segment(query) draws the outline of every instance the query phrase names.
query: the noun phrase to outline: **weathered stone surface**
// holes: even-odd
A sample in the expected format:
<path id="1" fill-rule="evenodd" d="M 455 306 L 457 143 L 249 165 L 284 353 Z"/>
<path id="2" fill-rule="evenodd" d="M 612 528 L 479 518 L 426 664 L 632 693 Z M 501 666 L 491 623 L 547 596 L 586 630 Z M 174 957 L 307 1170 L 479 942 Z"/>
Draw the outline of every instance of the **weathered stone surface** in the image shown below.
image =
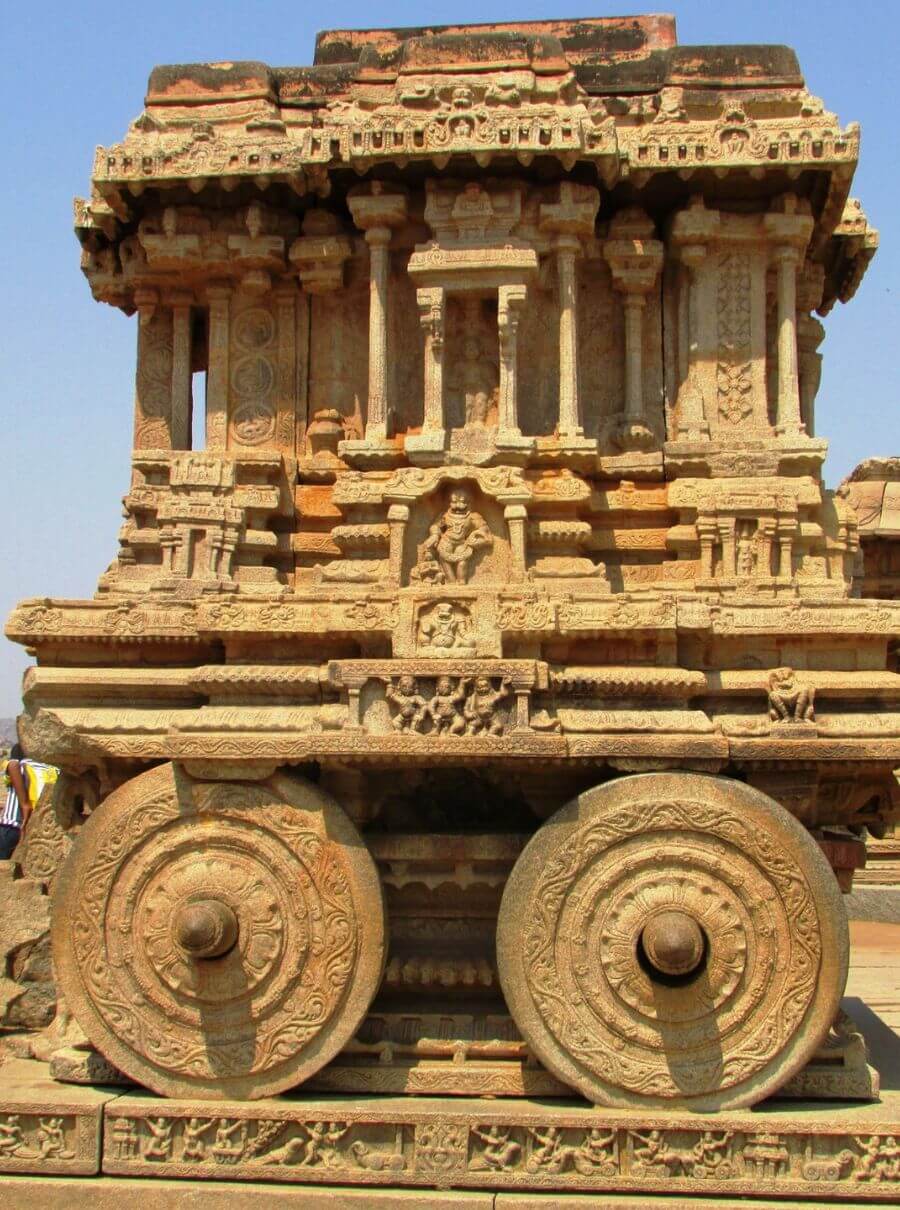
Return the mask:
<path id="1" fill-rule="evenodd" d="M 98 1089 L 64 1087 L 50 1079 L 45 1066 L 28 1060 L 11 1060 L 2 1065 L 2 1092 L 0 1096 L 0 1172 L 21 1173 L 92 1175 L 100 1170 L 102 1108 L 112 1094 Z"/>
<path id="2" fill-rule="evenodd" d="M 312 1186 L 337 1183 L 395 1187 L 425 1185 L 437 1187 L 574 1191 L 633 1191 L 737 1196 L 761 1191 L 817 1199 L 889 1200 L 900 1182 L 897 1093 L 889 1093 L 880 1105 L 835 1108 L 826 1115 L 815 1108 L 772 1106 L 762 1112 L 728 1111 L 716 1116 L 654 1111 L 599 1110 L 564 1102 L 474 1100 L 450 1104 L 434 1098 L 321 1099 L 281 1098 L 255 1103 L 222 1103 L 212 1115 L 207 1106 L 124 1095 L 106 1107 L 104 1121 L 104 1172 L 111 1174 L 278 1182 L 301 1181 Z"/>
<path id="3" fill-rule="evenodd" d="M 5 976 L 0 979 L 0 1026 L 16 1029 L 40 1029 L 52 1021 L 55 1009 L 55 992 L 49 958 L 50 902 L 39 883 L 31 879 L 17 877 L 14 862 L 0 862 L 0 971 Z"/>
<path id="4" fill-rule="evenodd" d="M 269 1210 L 283 1206 L 293 1208 L 297 1207 L 298 1195 L 295 1188 L 264 1187 L 220 1181 L 208 1182 L 157 1180 L 148 1187 L 147 1181 L 108 1177 L 70 1181 L 48 1178 L 6 1177 L 0 1187 L 0 1208 L 12 1210 L 119 1210 L 125 1204 L 153 1197 L 154 1210 Z M 302 1196 L 304 1210 L 494 1210 L 494 1194 L 469 1191 L 438 1191 L 355 1189 L 339 1186 L 325 1186 L 305 1190 Z M 633 1203 L 625 1210 L 637 1210 Z"/>
<path id="5" fill-rule="evenodd" d="M 262 785 L 196 782 L 167 765 L 140 776 L 108 799 L 87 824 L 59 879 L 54 911 L 54 956 L 66 1002 L 102 1055 L 137 1082 L 169 1095 L 258 1096 L 295 1085 L 324 1064 L 355 1031 L 377 988 L 384 965 L 384 908 L 375 868 L 354 827 L 336 804 L 312 784 L 282 776 Z"/>
<path id="6" fill-rule="evenodd" d="M 769 1094 L 873 1097 L 877 1085 L 856 1035 L 830 1038 L 847 963 L 840 895 L 864 861 L 866 836 L 887 833 L 900 809 L 900 670 L 893 458 L 865 464 L 837 493 L 825 489 L 815 418 L 825 314 L 856 291 L 879 240 L 849 192 L 860 139 L 806 89 L 794 52 L 782 46 L 678 47 L 670 16 L 323 33 L 311 67 L 275 68 L 253 61 L 158 67 L 126 138 L 96 154 L 89 198 L 75 205 L 83 268 L 94 296 L 137 317 L 131 477 L 117 555 L 90 601 L 30 599 L 13 611 L 6 632 L 35 653 L 19 730 L 27 751 L 62 768 L 57 795 L 37 810 L 19 856 L 29 903 L 38 882 L 51 895 L 60 993 L 54 1025 L 22 1042 L 66 1080 L 97 1078 L 106 1063 L 182 1105 L 120 1118 L 107 1158 L 128 1173 L 275 1171 L 296 1180 L 572 1189 L 737 1188 L 784 1176 L 789 1194 L 825 1179 L 843 1196 L 895 1179 L 890 1128 L 835 1137 L 785 1125 L 784 1142 L 726 1116 Z M 7 947 L 5 1022 L 34 1028 L 53 1011 L 44 926 Z M 567 1097 L 573 1090 L 635 1111 L 718 1110 L 710 1126 L 601 1125 L 544 1117 L 524 1097 Z M 317 1094 L 447 1097 L 443 1103 L 317 1101 L 319 1118 L 262 1099 L 301 1083 Z M 517 1103 L 487 1112 L 473 1095 Z"/>
<path id="7" fill-rule="evenodd" d="M 352 1189 L 334 1186 L 304 1191 L 304 1210 L 427 1210 L 540 1210 L 598 1210 L 596 1195 L 544 1193 L 491 1194 L 457 1190 L 450 1192 L 401 1190 Z M 0 1207 L 8 1206 L 20 1210 L 117 1210 L 125 1201 L 147 1195 L 147 1182 L 122 1178 L 81 1178 L 76 1181 L 48 1178 L 8 1177 L 0 1191 Z M 296 1189 L 267 1186 L 259 1189 L 246 1185 L 218 1182 L 213 1185 L 184 1180 L 154 1182 L 153 1191 L 161 1210 L 239 1210 L 297 1205 Z M 659 1205 L 660 1210 L 697 1210 L 697 1199 L 654 1194 L 652 1201 L 645 1196 L 603 1194 L 602 1210 L 646 1210 Z M 702 1201 L 711 1210 L 806 1210 L 810 1204 L 807 1200 L 712 1197 Z M 872 1203 L 841 1201 L 844 1210 L 857 1210 Z"/>
<path id="8" fill-rule="evenodd" d="M 130 1086 L 134 1083 L 126 1077 L 96 1051 L 92 1049 L 80 1049 L 73 1047 L 62 1047 L 53 1052 L 49 1068 L 51 1077 L 58 1082 L 79 1085 Z"/>
<path id="9" fill-rule="evenodd" d="M 677 773 L 624 778 L 584 794 L 553 816 L 526 848 L 506 885 L 498 922 L 498 964 L 506 1001 L 535 1053 L 559 1078 L 601 1105 L 686 1106 L 705 1111 L 756 1103 L 794 1075 L 819 1047 L 835 1017 L 847 977 L 848 934 L 839 891 L 828 865 L 804 829 L 781 807 L 757 791 L 727 780 Z"/>

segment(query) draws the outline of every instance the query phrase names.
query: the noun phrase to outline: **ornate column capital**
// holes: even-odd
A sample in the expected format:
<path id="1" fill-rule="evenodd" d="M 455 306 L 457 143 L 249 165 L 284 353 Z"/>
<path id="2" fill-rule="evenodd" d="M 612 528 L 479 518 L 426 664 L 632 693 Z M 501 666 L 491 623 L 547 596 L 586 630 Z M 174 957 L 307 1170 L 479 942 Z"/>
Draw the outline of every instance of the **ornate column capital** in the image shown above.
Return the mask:
<path id="1" fill-rule="evenodd" d="M 407 221 L 408 199 L 405 191 L 378 181 L 353 187 L 348 194 L 348 203 L 355 225 L 366 234 L 366 239 L 370 242 L 389 242 L 391 229 L 400 227 Z M 388 232 L 385 240 L 383 232 Z"/>
<path id="2" fill-rule="evenodd" d="M 718 234 L 721 221 L 720 212 L 715 209 L 708 209 L 701 195 L 695 195 L 687 206 L 673 217 L 669 231 L 669 240 L 679 259 L 685 260 L 684 252 L 691 248 L 701 248 L 713 241 Z"/>
<path id="3" fill-rule="evenodd" d="M 327 210 L 312 209 L 305 214 L 302 225 L 303 234 L 292 242 L 288 255 L 290 262 L 296 267 L 300 281 L 307 292 L 313 294 L 339 289 L 343 284 L 344 263 L 350 258 L 352 251 L 350 239 L 341 233 L 339 220 Z"/>
<path id="4" fill-rule="evenodd" d="M 610 223 L 609 237 L 603 246 L 603 254 L 612 271 L 613 281 L 617 289 L 627 294 L 646 294 L 653 288 L 663 264 L 663 244 L 654 238 L 655 230 L 654 224 L 641 209 L 629 208 L 618 213 Z"/>
<path id="5" fill-rule="evenodd" d="M 568 237 L 578 245 L 583 238 L 590 237 L 593 233 L 600 202 L 600 191 L 592 186 L 581 185 L 570 181 L 562 181 L 552 189 L 549 200 L 540 205 L 539 224 L 541 230 L 562 237 Z"/>

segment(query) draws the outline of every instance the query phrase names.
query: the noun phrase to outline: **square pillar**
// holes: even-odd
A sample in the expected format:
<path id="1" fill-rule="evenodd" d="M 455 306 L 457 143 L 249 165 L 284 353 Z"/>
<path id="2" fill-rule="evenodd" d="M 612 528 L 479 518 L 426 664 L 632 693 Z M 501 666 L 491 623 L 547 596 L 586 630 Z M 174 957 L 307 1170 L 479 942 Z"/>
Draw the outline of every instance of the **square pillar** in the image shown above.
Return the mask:
<path id="1" fill-rule="evenodd" d="M 439 286 L 417 288 L 417 300 L 420 322 L 425 333 L 424 370 L 425 375 L 423 424 L 420 433 L 408 435 L 405 439 L 405 449 L 412 462 L 430 462 L 442 460 L 446 445 L 444 385 L 443 381 L 446 304 L 446 290 Z"/>

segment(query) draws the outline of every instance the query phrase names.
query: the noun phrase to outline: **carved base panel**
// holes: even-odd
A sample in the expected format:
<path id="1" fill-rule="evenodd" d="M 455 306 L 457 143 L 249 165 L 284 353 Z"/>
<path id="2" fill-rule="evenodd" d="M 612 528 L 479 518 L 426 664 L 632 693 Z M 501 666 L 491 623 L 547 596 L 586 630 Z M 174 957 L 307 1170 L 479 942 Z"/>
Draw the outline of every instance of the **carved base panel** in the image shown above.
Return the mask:
<path id="1" fill-rule="evenodd" d="M 122 1175 L 395 1186 L 414 1185 L 447 1188 L 752 1194 L 761 1191 L 806 1196 L 823 1204 L 834 1198 L 888 1199 L 900 1189 L 900 1097 L 891 1093 L 881 1105 L 835 1109 L 833 1113 L 769 1106 L 764 1112 L 738 1111 L 713 1116 L 593 1109 L 565 1102 L 471 1100 L 449 1104 L 439 1099 L 284 1097 L 256 1103 L 224 1102 L 211 1115 L 209 1106 L 124 1094 L 105 1108 L 103 1172 Z"/>
<path id="2" fill-rule="evenodd" d="M 560 1196 L 609 1192 L 609 1205 L 637 1205 L 626 1194 L 659 1195 L 661 1204 L 690 1195 L 723 1196 L 729 1206 L 748 1196 L 808 1199 L 808 1204 L 896 1202 L 900 1184 L 900 1095 L 892 1090 L 877 1105 L 834 1105 L 826 1115 L 814 1105 L 770 1102 L 764 1108 L 704 1115 L 591 1108 L 568 1100 L 445 1100 L 438 1098 L 283 1096 L 256 1102 L 226 1101 L 215 1106 L 98 1089 L 74 1090 L 49 1081 L 45 1064 L 14 1060 L 0 1074 L 0 1173 L 35 1173 L 47 1178 L 47 1200 L 3 1200 L 11 1180 L 0 1185 L 0 1206 L 77 1207 L 78 1201 L 54 1201 L 53 1176 L 110 1174 L 97 1183 L 98 1207 L 120 1177 L 161 1177 L 142 1191 L 162 1191 L 172 1179 L 187 1191 L 196 1179 L 223 1194 L 222 1207 L 227 1183 L 240 1181 L 249 1198 L 253 1184 L 306 1183 L 323 1196 L 335 1186 L 373 1186 L 367 1206 L 380 1205 L 378 1189 L 420 1188 L 520 1192 L 526 1204 L 565 1205 Z M 384 1205 L 406 1205 L 405 1194 Z M 304 1205 L 318 1205 L 312 1188 Z M 453 1205 L 467 1204 L 461 1191 Z"/>
<path id="3" fill-rule="evenodd" d="M 72 1175 L 92 1175 L 100 1171 L 102 1116 L 102 1106 L 117 1094 L 111 1089 L 66 1087 L 51 1079 L 47 1066 L 24 1060 L 12 1060 L 3 1065 L 0 1075 L 0 1172 Z M 0 1205 L 19 1203 L 5 1203 L 0 1190 Z"/>

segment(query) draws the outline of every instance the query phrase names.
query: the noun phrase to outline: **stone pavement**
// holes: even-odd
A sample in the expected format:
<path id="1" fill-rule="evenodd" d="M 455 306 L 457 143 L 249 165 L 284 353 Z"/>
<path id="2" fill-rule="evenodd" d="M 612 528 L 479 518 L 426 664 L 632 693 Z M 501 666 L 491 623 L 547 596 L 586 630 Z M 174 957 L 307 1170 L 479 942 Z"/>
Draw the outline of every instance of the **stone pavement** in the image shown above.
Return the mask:
<path id="1" fill-rule="evenodd" d="M 851 939 L 850 970 L 844 1006 L 862 1029 L 870 1049 L 870 1061 L 880 1071 L 882 1090 L 900 1089 L 900 888 L 866 887 L 847 897 Z"/>

